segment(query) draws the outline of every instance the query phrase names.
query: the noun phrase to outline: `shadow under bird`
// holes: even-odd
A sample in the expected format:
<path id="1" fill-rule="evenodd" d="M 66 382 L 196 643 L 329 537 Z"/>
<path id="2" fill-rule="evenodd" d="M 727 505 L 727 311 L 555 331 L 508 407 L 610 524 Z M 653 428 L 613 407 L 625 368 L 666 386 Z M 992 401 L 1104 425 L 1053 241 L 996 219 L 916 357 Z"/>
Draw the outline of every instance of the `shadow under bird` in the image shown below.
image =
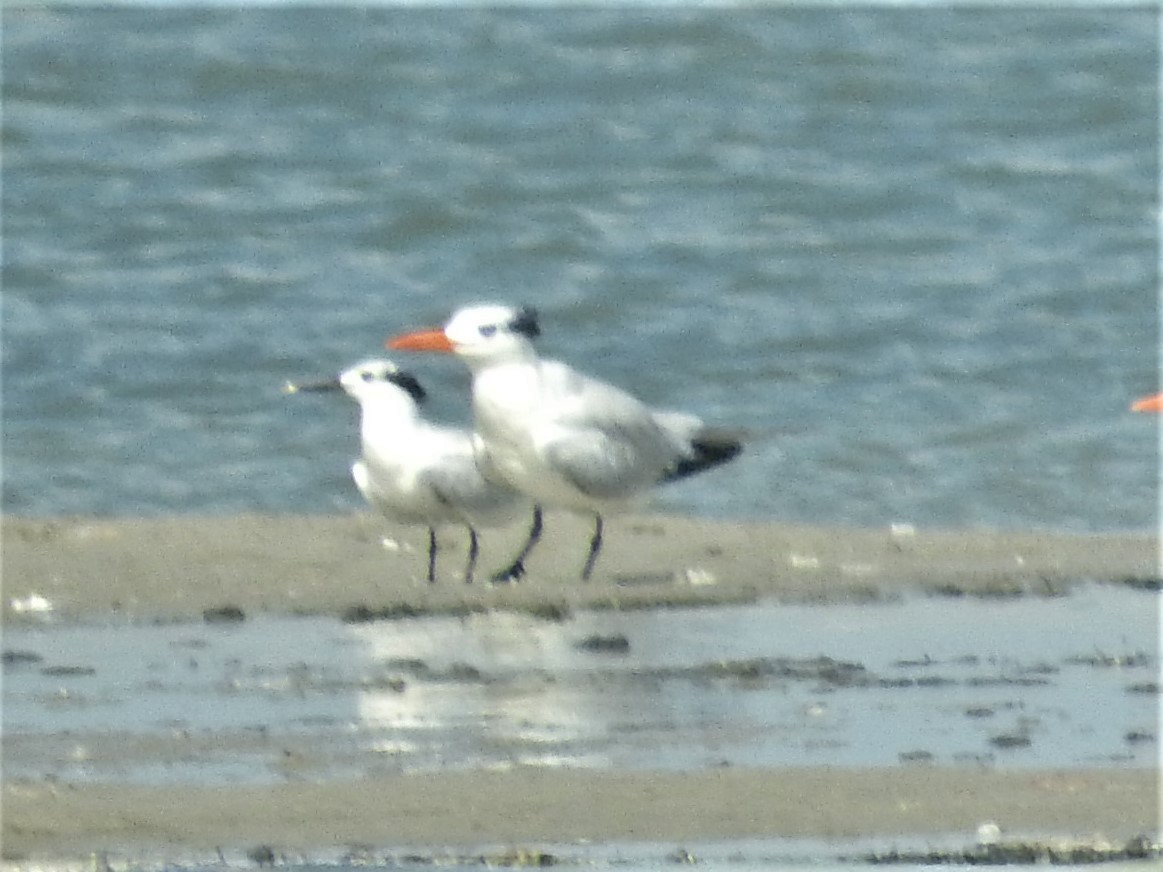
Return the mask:
<path id="1" fill-rule="evenodd" d="M 564 363 L 539 358 L 532 341 L 540 335 L 538 316 L 533 308 L 488 304 L 460 308 L 443 328 L 417 330 L 387 340 L 390 349 L 452 353 L 466 363 L 472 374 L 472 400 L 476 438 L 484 475 L 528 495 L 534 502 L 532 524 L 525 544 L 510 566 L 493 577 L 494 581 L 514 580 L 525 573 L 524 562 L 542 535 L 542 506 L 553 506 L 593 515 L 595 521 L 588 554 L 580 576 L 589 579 L 602 545 L 603 515 L 633 507 L 656 485 L 683 478 L 734 459 L 743 447 L 737 436 L 708 427 L 694 415 L 652 409 L 619 388 L 581 374 Z"/>
<path id="2" fill-rule="evenodd" d="M 288 383 L 284 389 L 289 393 L 342 390 L 360 404 L 361 457 L 352 464 L 351 475 L 366 501 L 387 518 L 402 523 L 428 526 L 428 551 L 427 582 L 436 581 L 437 528 L 449 524 L 465 526 L 469 533 L 468 557 L 464 573 L 465 581 L 472 583 L 479 551 L 477 529 L 505 525 L 528 506 L 528 501 L 507 486 L 484 479 L 477 467 L 472 434 L 466 430 L 434 424 L 420 417 L 419 405 L 427 395 L 417 379 L 388 360 L 372 359 L 353 366 L 334 378 L 308 383 Z"/>

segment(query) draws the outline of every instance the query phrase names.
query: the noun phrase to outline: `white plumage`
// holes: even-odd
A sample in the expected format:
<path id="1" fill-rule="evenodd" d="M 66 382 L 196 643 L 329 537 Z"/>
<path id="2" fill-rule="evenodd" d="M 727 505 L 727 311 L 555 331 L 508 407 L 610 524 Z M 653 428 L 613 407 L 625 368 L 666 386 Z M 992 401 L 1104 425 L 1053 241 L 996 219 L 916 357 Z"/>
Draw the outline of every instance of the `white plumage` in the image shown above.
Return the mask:
<path id="1" fill-rule="evenodd" d="M 287 386 L 292 392 L 341 389 L 360 403 L 361 457 L 352 464 L 351 474 L 360 492 L 371 506 L 393 521 L 429 527 L 428 581 L 435 581 L 436 527 L 452 524 L 466 526 L 470 537 L 465 579 L 471 583 L 479 548 L 476 530 L 508 523 L 529 503 L 505 485 L 486 479 L 477 467 L 472 434 L 468 431 L 427 422 L 420 414 L 419 405 L 426 394 L 416 379 L 387 360 L 367 360 L 342 372 L 337 379 Z"/>
<path id="2" fill-rule="evenodd" d="M 388 340 L 390 349 L 450 351 L 466 362 L 473 374 L 472 396 L 475 434 L 482 469 L 490 479 L 511 486 L 534 500 L 533 523 L 526 546 L 500 578 L 521 576 L 525 559 L 541 534 L 541 505 L 555 506 L 595 515 L 595 529 L 582 577 L 588 579 L 601 546 L 603 514 L 626 509 L 644 498 L 654 486 L 730 460 L 742 450 L 737 438 L 707 428 L 696 416 L 653 409 L 619 388 L 583 375 L 562 362 L 539 359 L 532 341 L 540 332 L 534 310 L 500 305 L 477 305 L 458 310 L 443 328 L 417 331 Z"/>

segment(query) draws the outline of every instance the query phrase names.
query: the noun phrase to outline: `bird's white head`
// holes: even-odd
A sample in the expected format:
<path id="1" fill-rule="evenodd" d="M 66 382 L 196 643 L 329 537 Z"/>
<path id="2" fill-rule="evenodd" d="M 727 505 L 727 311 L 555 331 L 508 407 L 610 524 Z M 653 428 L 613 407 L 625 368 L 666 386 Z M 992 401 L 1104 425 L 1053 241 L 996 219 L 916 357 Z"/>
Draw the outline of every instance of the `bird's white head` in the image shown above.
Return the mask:
<path id="1" fill-rule="evenodd" d="M 339 384 L 350 396 L 360 401 L 386 391 L 406 393 L 415 403 L 423 402 L 427 393 L 412 374 L 402 370 L 393 362 L 383 359 L 369 359 L 347 369 L 339 375 Z"/>
<path id="2" fill-rule="evenodd" d="M 481 304 L 462 308 L 455 313 L 443 328 L 433 328 L 409 332 L 388 340 L 386 347 L 397 350 L 428 351 L 455 353 L 471 365 L 526 358 L 533 354 L 532 340 L 540 334 L 537 312 L 530 306 L 518 307 L 495 304 Z"/>
<path id="3" fill-rule="evenodd" d="M 426 392 L 415 377 L 387 359 L 368 359 L 345 370 L 336 377 L 320 381 L 310 382 L 288 383 L 284 389 L 287 393 L 312 392 L 342 390 L 361 403 L 376 397 L 391 396 L 407 397 L 409 402 L 417 404 L 424 400 Z"/>

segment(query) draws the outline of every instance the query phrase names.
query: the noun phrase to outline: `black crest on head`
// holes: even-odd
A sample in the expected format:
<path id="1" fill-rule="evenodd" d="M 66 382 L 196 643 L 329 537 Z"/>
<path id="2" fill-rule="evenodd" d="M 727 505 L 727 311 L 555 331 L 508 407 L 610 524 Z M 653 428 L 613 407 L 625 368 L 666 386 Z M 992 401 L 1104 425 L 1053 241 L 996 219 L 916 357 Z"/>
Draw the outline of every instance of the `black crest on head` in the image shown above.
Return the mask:
<path id="1" fill-rule="evenodd" d="M 538 316 L 536 309 L 530 306 L 524 306 L 519 309 L 509 326 L 512 331 L 532 339 L 540 335 Z"/>
<path id="2" fill-rule="evenodd" d="M 388 375 L 387 379 L 394 384 L 401 388 L 411 396 L 415 402 L 420 403 L 424 401 L 426 397 L 426 392 L 419 382 L 414 376 L 407 372 L 402 371 L 398 371 Z"/>

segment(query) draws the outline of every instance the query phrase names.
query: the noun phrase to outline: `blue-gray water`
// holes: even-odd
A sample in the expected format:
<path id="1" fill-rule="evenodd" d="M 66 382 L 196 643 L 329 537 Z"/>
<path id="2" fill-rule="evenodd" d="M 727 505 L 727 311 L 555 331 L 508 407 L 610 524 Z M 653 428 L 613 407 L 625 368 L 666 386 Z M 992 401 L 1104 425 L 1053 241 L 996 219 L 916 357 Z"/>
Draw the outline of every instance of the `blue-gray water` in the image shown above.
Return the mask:
<path id="1" fill-rule="evenodd" d="M 1093 767 L 1138 768 L 1157 765 L 1158 675 L 1156 594 L 1112 586 L 1090 586 L 1053 599 L 980 600 L 910 598 L 877 604 L 822 606 L 755 605 L 712 609 L 579 613 L 560 624 L 507 613 L 344 625 L 333 618 L 263 617 L 237 625 L 19 622 L 5 629 L 5 778 L 36 783 L 267 784 L 461 768 L 578 767 L 622 771 L 744 766 L 954 766 L 1065 771 Z M 707 870 L 843 868 L 838 859 L 892 851 L 962 850 L 974 844 L 980 820 L 969 820 L 960 832 L 913 836 L 886 833 L 859 845 L 840 837 L 685 845 Z M 673 865 L 676 845 L 586 845 L 549 846 L 568 865 L 636 870 Z M 352 865 L 415 866 L 384 846 L 366 849 Z M 442 868 L 481 867 L 464 848 L 452 854 L 435 845 Z M 347 868 L 348 864 L 318 850 L 302 859 L 304 868 Z M 187 868 L 223 868 L 222 862 L 191 858 Z M 1005 831 L 1008 842 L 1040 835 Z"/>
<path id="2" fill-rule="evenodd" d="M 1156 524 L 1157 420 L 1127 412 L 1131 399 L 1157 389 L 1158 33 L 1153 9 L 852 7 L 743 9 L 65 8 L 7 7 L 3 24 L 3 498 L 8 513 L 333 512 L 360 504 L 345 472 L 354 448 L 354 409 L 341 401 L 281 395 L 284 379 L 331 373 L 378 350 L 385 335 L 442 319 L 456 305 L 484 298 L 531 302 L 543 310 L 544 350 L 627 387 L 655 405 L 684 408 L 753 434 L 747 454 L 731 466 L 659 494 L 658 508 L 700 515 L 880 525 L 894 521 L 1075 530 L 1144 529 Z M 453 359 L 408 359 L 435 395 L 433 415 L 463 421 L 468 379 Z"/>
<path id="3" fill-rule="evenodd" d="M 1159 674 L 1157 598 L 1153 593 L 1095 586 L 1051 600 L 910 599 L 875 605 L 789 606 L 772 603 L 713 609 L 581 613 L 560 624 L 507 613 L 347 625 L 329 618 L 264 618 L 227 628 L 198 625 L 15 624 L 5 631 L 5 775 L 15 779 L 157 783 L 273 783 L 402 772 L 518 766 L 677 771 L 721 767 L 954 765 L 1051 770 L 1094 767 L 1148 767 L 1156 764 Z"/>

